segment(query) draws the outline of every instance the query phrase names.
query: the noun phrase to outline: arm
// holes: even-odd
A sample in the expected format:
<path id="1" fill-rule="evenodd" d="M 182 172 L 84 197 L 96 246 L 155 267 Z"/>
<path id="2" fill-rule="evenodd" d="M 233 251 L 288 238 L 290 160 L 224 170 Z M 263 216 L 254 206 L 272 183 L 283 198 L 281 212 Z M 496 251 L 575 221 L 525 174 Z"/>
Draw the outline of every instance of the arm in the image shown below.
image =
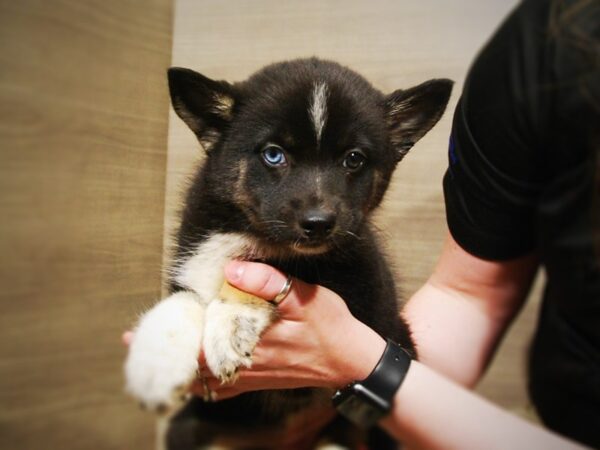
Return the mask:
<path id="1" fill-rule="evenodd" d="M 420 361 L 463 385 L 472 386 L 478 381 L 512 318 L 516 315 L 525 300 L 538 266 L 536 255 L 530 255 L 508 261 L 497 262 L 480 259 L 463 250 L 448 233 L 440 259 L 432 275 L 422 288 L 414 294 L 404 307 L 403 314 L 409 324 L 418 349 Z"/>
<path id="2" fill-rule="evenodd" d="M 405 379 L 395 398 L 394 408 L 391 414 L 381 421 L 381 425 L 390 433 L 410 448 L 478 450 L 483 449 L 536 449 L 561 450 L 585 448 L 577 444 L 510 414 L 475 394 L 456 384 L 417 361 L 413 361 Z"/>
<path id="3" fill-rule="evenodd" d="M 243 371 L 237 383 L 232 386 L 219 386 L 217 379 L 209 383 L 218 393 L 218 398 L 224 398 L 251 390 L 313 386 L 338 388 L 354 380 L 365 378 L 376 364 L 386 344 L 379 335 L 352 316 L 341 299 L 334 293 L 322 287 L 307 285 L 295 279 L 291 292 L 278 307 L 281 319 L 265 333 L 253 356 L 253 368 Z M 413 361 L 400 390 L 396 393 L 393 411 L 380 423 L 388 432 L 412 448 L 449 449 L 537 448 L 556 449 L 582 448 L 573 443 L 500 409 L 419 362 Z M 228 280 L 238 288 L 264 298 L 274 298 L 285 282 L 285 276 L 274 269 L 258 263 L 236 263 L 228 265 L 226 272 Z M 201 386 L 196 389 L 201 394 Z M 428 357 L 435 355 L 432 351 Z"/>

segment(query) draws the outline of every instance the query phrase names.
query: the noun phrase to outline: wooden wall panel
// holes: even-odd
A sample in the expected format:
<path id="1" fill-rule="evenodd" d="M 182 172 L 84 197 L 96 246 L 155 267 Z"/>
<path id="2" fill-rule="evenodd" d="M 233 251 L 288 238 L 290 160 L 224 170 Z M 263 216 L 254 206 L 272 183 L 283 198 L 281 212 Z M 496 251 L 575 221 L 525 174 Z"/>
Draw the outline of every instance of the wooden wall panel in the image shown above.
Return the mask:
<path id="1" fill-rule="evenodd" d="M 168 105 L 165 71 L 171 60 L 172 0 L 129 1 L 113 0 L 1 1 L 0 7 L 0 284 L 0 449 L 141 449 L 153 446 L 154 421 L 123 394 L 122 362 L 125 352 L 120 343 L 120 334 L 144 307 L 160 297 Z"/>

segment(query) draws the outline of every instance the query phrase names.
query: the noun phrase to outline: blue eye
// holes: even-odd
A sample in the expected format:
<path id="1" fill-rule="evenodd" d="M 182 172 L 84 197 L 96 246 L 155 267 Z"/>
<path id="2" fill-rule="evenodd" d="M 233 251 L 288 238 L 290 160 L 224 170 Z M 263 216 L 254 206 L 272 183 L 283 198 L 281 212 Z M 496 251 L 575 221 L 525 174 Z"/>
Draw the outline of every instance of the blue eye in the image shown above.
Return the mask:
<path id="1" fill-rule="evenodd" d="M 261 155 L 266 164 L 272 167 L 282 167 L 287 165 L 287 160 L 284 152 L 282 148 L 273 144 L 269 144 L 262 150 Z"/>

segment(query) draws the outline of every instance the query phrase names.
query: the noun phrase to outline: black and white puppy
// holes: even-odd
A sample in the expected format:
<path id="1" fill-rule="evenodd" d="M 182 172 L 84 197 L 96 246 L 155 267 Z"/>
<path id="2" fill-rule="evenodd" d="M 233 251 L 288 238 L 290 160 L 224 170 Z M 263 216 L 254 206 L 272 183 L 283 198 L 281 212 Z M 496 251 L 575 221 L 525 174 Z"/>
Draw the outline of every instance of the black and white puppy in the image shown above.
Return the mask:
<path id="1" fill-rule="evenodd" d="M 127 390 L 150 409 L 171 411 L 180 406 L 187 390 L 196 377 L 201 346 L 210 371 L 225 383 L 234 382 L 239 368 L 251 366 L 253 350 L 264 330 L 277 318 L 272 303 L 219 299 L 225 264 L 232 259 L 260 260 L 307 282 L 323 285 L 342 296 L 354 316 L 384 336 L 415 352 L 408 328 L 399 315 L 393 278 L 369 225 L 369 216 L 382 200 L 395 167 L 413 145 L 439 121 L 450 95 L 452 82 L 444 79 L 430 80 L 418 86 L 384 95 L 356 73 L 338 64 L 313 58 L 273 64 L 237 84 L 212 80 L 189 69 L 171 68 L 168 73 L 172 104 L 179 117 L 191 128 L 206 151 L 206 158 L 190 186 L 182 215 L 171 279 L 171 295 L 143 315 L 137 327 L 126 364 Z M 268 433 L 290 427 L 302 420 L 303 412 L 329 407 L 329 392 L 313 389 L 254 392 L 213 404 L 195 398 L 170 422 L 169 448 L 212 448 L 211 444 L 230 448 L 285 448 Z M 355 445 L 332 433 L 329 441 L 324 437 L 307 444 L 311 449 L 335 440 L 351 449 Z"/>

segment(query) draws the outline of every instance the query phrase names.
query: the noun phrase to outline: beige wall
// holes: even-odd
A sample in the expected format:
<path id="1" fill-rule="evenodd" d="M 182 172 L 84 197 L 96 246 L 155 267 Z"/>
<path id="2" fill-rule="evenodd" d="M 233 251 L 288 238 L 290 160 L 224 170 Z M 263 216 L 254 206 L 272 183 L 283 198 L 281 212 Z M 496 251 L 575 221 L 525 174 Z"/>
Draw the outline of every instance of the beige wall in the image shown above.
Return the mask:
<path id="1" fill-rule="evenodd" d="M 0 285 L 0 449 L 147 449 L 153 444 L 153 421 L 123 394 L 122 360 L 125 354 L 118 337 L 140 310 L 160 296 L 168 101 L 164 73 L 171 60 L 172 0 L 132 1 L 114 0 L 0 1 Z"/>

